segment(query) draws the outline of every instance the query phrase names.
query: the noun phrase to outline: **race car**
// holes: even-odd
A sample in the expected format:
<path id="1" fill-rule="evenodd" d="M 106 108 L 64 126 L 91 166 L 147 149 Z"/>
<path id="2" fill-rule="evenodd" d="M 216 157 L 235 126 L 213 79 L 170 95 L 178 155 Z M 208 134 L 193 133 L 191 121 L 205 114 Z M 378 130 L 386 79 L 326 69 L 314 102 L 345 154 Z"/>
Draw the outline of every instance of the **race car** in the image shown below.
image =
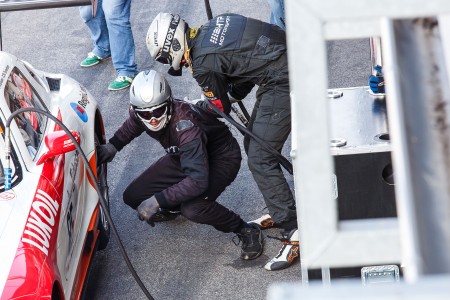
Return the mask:
<path id="1" fill-rule="evenodd" d="M 79 83 L 65 75 L 47 73 L 37 70 L 28 63 L 0 50 L 0 248 L 0 300 L 21 299 L 78 299 L 82 296 L 89 268 L 96 250 L 105 248 L 110 238 L 110 226 L 104 215 L 109 206 L 106 165 L 97 166 L 95 149 L 98 144 L 105 143 L 104 127 L 101 113 L 97 103 L 90 93 Z M 5 123 L 12 112 L 25 107 L 34 107 L 48 112 L 59 119 L 71 132 L 80 145 L 87 158 L 96 178 L 90 177 L 78 151 L 67 133 L 52 120 L 36 112 L 26 112 L 17 115 L 11 123 L 10 129 L 11 147 L 10 165 L 12 170 L 11 189 L 5 190 L 5 181 L 3 169 L 5 165 Z M 106 205 L 101 207 L 94 182 L 99 183 Z"/>

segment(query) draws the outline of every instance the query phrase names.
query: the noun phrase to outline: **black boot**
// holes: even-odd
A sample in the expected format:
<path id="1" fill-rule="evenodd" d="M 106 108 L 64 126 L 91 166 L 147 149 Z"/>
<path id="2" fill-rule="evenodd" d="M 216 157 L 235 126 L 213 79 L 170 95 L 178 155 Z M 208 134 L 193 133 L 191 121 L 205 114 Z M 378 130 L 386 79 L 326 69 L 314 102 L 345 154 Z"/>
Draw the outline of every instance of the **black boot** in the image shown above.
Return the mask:
<path id="1" fill-rule="evenodd" d="M 152 221 L 155 222 L 162 222 L 174 220 L 177 216 L 181 214 L 182 213 L 178 210 L 174 210 L 170 209 L 159 208 L 158 212 L 152 216 Z"/>
<path id="2" fill-rule="evenodd" d="M 237 233 L 238 241 L 236 241 L 234 238 L 233 241 L 238 246 L 241 242 L 241 252 L 240 257 L 244 260 L 250 260 L 255 259 L 261 255 L 263 251 L 263 238 L 261 230 L 256 226 L 252 226 L 250 227 L 245 227 L 241 229 L 239 233 Z"/>

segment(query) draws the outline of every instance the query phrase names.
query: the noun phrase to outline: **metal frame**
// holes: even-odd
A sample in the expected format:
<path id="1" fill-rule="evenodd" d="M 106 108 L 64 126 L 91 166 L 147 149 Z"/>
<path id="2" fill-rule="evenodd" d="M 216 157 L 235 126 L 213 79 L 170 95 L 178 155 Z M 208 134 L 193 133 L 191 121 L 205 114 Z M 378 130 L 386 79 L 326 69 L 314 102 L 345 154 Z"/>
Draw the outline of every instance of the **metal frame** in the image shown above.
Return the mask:
<path id="1" fill-rule="evenodd" d="M 296 63 L 289 66 L 292 95 L 292 148 L 291 155 L 293 160 L 301 243 L 302 269 L 312 268 L 352 266 L 401 262 L 399 229 L 397 219 L 387 219 L 338 222 L 336 204 L 332 198 L 332 184 L 329 176 L 334 172 L 329 146 L 329 121 L 327 99 L 327 75 L 326 40 L 360 38 L 376 36 L 382 36 L 381 19 L 395 19 L 432 16 L 450 12 L 450 0 L 380 0 L 376 2 L 365 0 L 285 0 L 286 6 L 288 48 L 289 61 Z M 387 97 L 393 102 L 395 96 L 388 93 Z M 402 160 L 398 155 L 393 159 Z M 393 143 L 396 138 L 391 136 Z"/>
<path id="2" fill-rule="evenodd" d="M 75 6 L 90 5 L 92 0 L 2 0 L 0 3 L 0 12 L 24 10 L 39 9 L 55 8 Z"/>

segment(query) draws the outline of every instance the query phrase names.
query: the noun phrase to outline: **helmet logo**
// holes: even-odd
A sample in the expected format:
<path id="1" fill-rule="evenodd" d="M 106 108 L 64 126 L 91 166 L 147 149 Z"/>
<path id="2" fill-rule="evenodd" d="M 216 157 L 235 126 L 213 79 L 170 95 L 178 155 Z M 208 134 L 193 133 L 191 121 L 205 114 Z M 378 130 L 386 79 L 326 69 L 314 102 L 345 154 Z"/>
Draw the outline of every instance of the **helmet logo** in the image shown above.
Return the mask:
<path id="1" fill-rule="evenodd" d="M 168 57 L 169 55 L 170 47 L 175 34 L 175 31 L 178 26 L 180 19 L 179 15 L 174 15 L 176 16 L 172 16 L 172 19 L 169 27 L 168 30 L 165 41 L 164 41 L 162 57 Z"/>
<path id="2" fill-rule="evenodd" d="M 169 52 L 170 47 L 172 43 L 172 41 L 175 31 L 175 29 L 171 28 L 169 28 L 169 30 L 167 34 L 166 39 L 164 43 L 164 50 L 165 52 Z"/>
<path id="3" fill-rule="evenodd" d="M 154 42 L 155 46 L 159 47 L 157 46 L 159 46 L 158 43 L 158 32 L 156 32 L 158 31 L 154 32 L 154 36 L 153 39 L 154 37 Z"/>
<path id="4" fill-rule="evenodd" d="M 174 51 L 179 51 L 181 48 L 181 46 L 178 40 L 179 39 L 174 38 L 176 39 L 173 40 L 172 47 Z"/>

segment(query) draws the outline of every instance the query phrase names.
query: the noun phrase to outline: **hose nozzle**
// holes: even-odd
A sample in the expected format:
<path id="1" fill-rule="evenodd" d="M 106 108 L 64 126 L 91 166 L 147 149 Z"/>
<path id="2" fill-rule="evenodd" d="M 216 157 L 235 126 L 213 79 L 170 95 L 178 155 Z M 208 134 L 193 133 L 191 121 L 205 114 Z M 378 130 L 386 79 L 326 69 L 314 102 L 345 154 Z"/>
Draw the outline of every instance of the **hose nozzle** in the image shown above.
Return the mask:
<path id="1" fill-rule="evenodd" d="M 4 190 L 6 191 L 10 189 L 11 189 L 12 181 L 12 170 L 10 166 L 10 157 L 11 153 L 10 140 L 10 129 L 8 125 L 6 128 L 5 126 L 5 148 L 6 146 L 5 153 L 5 165 L 3 170 L 4 172 Z"/>

